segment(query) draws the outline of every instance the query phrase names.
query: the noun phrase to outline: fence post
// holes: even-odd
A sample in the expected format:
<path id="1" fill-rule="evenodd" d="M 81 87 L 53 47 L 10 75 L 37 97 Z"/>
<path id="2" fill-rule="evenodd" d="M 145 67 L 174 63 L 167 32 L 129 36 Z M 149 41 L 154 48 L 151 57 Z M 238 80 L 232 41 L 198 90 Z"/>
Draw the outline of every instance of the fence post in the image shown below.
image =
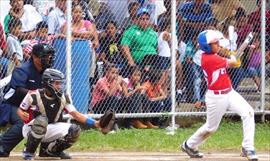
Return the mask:
<path id="1" fill-rule="evenodd" d="M 176 95 L 175 93 L 176 89 L 175 91 L 176 84 L 175 86 L 176 78 L 175 80 L 176 70 L 176 50 L 175 52 L 176 41 L 177 37 L 176 39 L 176 0 L 172 0 L 171 3 L 171 27 L 172 31 L 171 33 L 172 37 L 171 50 L 171 91 L 172 109 L 172 116 L 171 125 L 172 129 L 170 134 L 174 135 L 176 127 L 175 124 L 175 103 L 176 105 L 175 96 Z"/>
<path id="2" fill-rule="evenodd" d="M 67 38 L 66 44 L 67 42 L 66 49 L 66 80 L 67 81 L 66 84 L 67 92 L 68 94 L 72 94 L 71 91 L 71 61 L 71 55 L 72 39 L 71 35 L 72 33 L 72 21 L 71 23 L 72 15 L 71 10 L 72 4 L 72 0 L 68 0 L 66 6 L 67 4 L 67 30 L 66 34 Z"/>
<path id="3" fill-rule="evenodd" d="M 266 14 L 265 16 L 266 8 L 266 2 L 267 1 L 263 0 L 261 2 L 262 7 L 261 8 L 261 49 L 262 53 L 261 70 L 261 110 L 263 113 L 261 118 L 264 123 L 265 119 L 265 90 L 266 86 L 265 81 L 265 50 L 266 50 L 265 45 L 265 40 L 266 33 L 265 35 L 266 25 Z"/>

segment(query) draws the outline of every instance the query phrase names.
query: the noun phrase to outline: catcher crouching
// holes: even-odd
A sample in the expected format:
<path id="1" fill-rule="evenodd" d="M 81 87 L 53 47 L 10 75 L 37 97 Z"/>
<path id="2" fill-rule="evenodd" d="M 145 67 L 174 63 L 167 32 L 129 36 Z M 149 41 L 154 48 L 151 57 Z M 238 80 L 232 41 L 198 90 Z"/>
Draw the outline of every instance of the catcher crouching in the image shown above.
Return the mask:
<path id="1" fill-rule="evenodd" d="M 22 131 L 23 135 L 27 140 L 23 153 L 23 159 L 28 160 L 34 159 L 36 150 L 40 143 L 40 148 L 39 157 L 59 157 L 62 159 L 71 159 L 71 156 L 64 152 L 64 150 L 69 148 L 78 140 L 81 129 L 79 125 L 63 122 L 63 111 L 71 115 L 76 120 L 81 123 L 101 129 L 102 134 L 107 134 L 112 128 L 114 123 L 115 117 L 114 113 L 111 111 L 106 111 L 99 121 L 97 121 L 78 112 L 72 104 L 71 98 L 64 91 L 65 78 L 63 73 L 57 70 L 48 68 L 43 72 L 42 81 L 43 88 L 37 90 L 29 91 L 21 103 L 17 113 L 25 123 Z"/>

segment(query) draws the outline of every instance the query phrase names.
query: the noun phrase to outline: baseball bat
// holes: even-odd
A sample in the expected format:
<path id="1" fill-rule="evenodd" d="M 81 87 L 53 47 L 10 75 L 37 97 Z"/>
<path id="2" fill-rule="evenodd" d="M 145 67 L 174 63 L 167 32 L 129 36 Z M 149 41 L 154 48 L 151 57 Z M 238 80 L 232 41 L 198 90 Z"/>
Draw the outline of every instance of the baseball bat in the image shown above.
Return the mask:
<path id="1" fill-rule="evenodd" d="M 252 40 L 253 39 L 253 35 L 252 32 L 250 32 L 247 37 L 246 37 L 244 41 L 241 45 L 237 51 L 236 58 L 239 58 L 243 55 L 244 51 Z"/>
<path id="2" fill-rule="evenodd" d="M 228 32 L 230 47 L 230 51 L 233 51 L 233 45 L 234 37 L 233 39 L 234 31 L 234 26 L 231 26 L 231 24 L 228 28 Z"/>

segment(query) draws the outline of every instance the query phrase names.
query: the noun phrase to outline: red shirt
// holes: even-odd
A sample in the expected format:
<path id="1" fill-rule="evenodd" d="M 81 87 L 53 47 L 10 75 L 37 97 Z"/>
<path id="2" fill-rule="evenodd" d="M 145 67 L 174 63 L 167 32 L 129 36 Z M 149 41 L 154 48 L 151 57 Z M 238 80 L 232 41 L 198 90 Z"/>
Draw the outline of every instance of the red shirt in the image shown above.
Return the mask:
<path id="1" fill-rule="evenodd" d="M 220 56 L 216 54 L 206 54 L 204 53 L 203 52 L 201 60 L 202 58 L 201 66 L 204 72 L 205 76 L 207 80 L 208 88 L 210 90 L 221 90 L 231 88 L 231 81 L 227 72 L 227 59 Z"/>
<path id="2" fill-rule="evenodd" d="M 2 49 L 2 50 L 6 48 L 6 44 L 5 35 L 2 25 L 0 23 L 0 49 Z"/>

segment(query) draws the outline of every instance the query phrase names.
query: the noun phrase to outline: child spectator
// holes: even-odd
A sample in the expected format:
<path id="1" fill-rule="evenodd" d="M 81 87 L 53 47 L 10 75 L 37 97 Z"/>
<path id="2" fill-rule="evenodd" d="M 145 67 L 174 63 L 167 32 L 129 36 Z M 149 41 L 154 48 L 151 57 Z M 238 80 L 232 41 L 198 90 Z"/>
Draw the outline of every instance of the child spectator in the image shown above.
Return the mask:
<path id="1" fill-rule="evenodd" d="M 154 70 L 150 70 L 148 81 L 145 82 L 141 85 L 145 88 L 149 101 L 147 104 L 148 105 L 148 109 L 143 109 L 147 112 L 169 112 L 171 109 L 171 102 L 170 97 L 168 97 L 164 91 L 163 91 L 159 82 L 160 82 L 161 75 L 160 71 Z M 154 125 L 149 121 L 145 122 L 145 124 L 149 127 L 156 128 L 158 127 Z"/>
<path id="2" fill-rule="evenodd" d="M 36 27 L 35 38 L 29 41 L 28 41 L 26 45 L 24 45 L 23 50 L 24 54 L 28 57 L 30 57 L 30 54 L 32 50 L 33 46 L 39 43 L 42 43 L 51 44 L 54 37 L 53 35 L 48 35 L 48 24 L 44 21 L 42 21 L 38 23 Z"/>
<path id="3" fill-rule="evenodd" d="M 8 26 L 10 33 L 8 34 L 7 41 L 7 56 L 10 61 L 8 68 L 7 74 L 10 75 L 15 67 L 15 66 L 19 66 L 23 60 L 23 52 L 22 47 L 18 38 L 21 32 L 22 23 L 21 23 L 20 19 L 16 18 L 11 18 L 8 24 Z"/>
<path id="4" fill-rule="evenodd" d="M 145 103 L 146 98 L 144 87 L 140 85 L 141 76 L 141 72 L 138 67 L 134 66 L 133 65 L 130 69 L 128 78 L 126 78 L 124 79 L 123 92 L 126 99 L 125 100 L 125 111 L 127 112 L 134 113 L 138 112 L 139 113 L 143 112 L 143 106 L 145 106 L 144 101 Z M 144 129 L 148 127 L 148 126 L 144 124 L 142 120 L 135 118 L 137 119 L 132 119 L 130 120 L 130 124 L 134 127 L 140 129 Z M 126 120 L 129 122 L 129 119 Z"/>
<path id="5" fill-rule="evenodd" d="M 122 84 L 122 80 L 118 74 L 118 70 L 115 65 L 109 64 L 106 67 L 105 72 L 105 76 L 99 79 L 96 84 L 93 90 L 92 95 L 92 99 L 91 104 L 90 111 L 93 111 L 95 113 L 103 113 L 108 109 L 112 108 L 111 109 L 117 112 L 118 112 L 122 109 L 119 105 L 123 104 L 121 102 Z"/>
<path id="6" fill-rule="evenodd" d="M 117 26 L 116 22 L 112 21 L 108 21 L 105 27 L 106 27 L 105 34 L 101 36 L 100 41 L 101 46 L 100 47 L 100 54 L 101 62 L 102 60 L 105 64 L 112 63 L 110 64 L 114 64 L 119 68 L 117 69 L 122 69 L 127 63 L 122 53 L 121 54 L 120 41 L 120 34 L 117 33 Z"/>

